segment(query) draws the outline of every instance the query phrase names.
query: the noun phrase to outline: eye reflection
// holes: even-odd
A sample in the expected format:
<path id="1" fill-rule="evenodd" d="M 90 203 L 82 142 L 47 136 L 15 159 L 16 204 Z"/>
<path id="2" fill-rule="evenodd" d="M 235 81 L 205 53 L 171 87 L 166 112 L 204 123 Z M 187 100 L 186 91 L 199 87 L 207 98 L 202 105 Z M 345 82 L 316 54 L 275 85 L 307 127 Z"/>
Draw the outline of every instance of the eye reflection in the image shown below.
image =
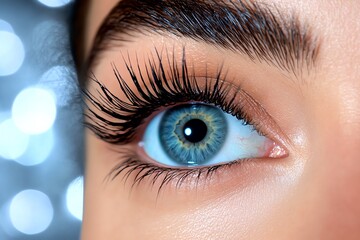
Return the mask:
<path id="1" fill-rule="evenodd" d="M 274 145 L 272 141 L 264 136 L 260 135 L 252 125 L 247 124 L 244 120 L 240 120 L 217 107 L 199 103 L 176 106 L 160 113 L 152 119 L 145 131 L 141 145 L 148 157 L 161 164 L 169 166 L 186 167 L 206 166 L 229 162 L 242 159 L 268 157 L 269 153 Z"/>

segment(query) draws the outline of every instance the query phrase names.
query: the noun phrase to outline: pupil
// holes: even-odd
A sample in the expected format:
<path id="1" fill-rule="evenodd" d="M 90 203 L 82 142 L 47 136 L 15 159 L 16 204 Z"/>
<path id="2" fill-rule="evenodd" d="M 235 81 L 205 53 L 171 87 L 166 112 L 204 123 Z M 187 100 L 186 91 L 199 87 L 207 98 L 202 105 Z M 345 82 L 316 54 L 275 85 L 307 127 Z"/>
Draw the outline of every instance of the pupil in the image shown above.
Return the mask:
<path id="1" fill-rule="evenodd" d="M 191 119 L 193 120 L 189 120 L 184 126 L 183 130 L 184 136 L 186 140 L 192 143 L 196 143 L 201 141 L 206 137 L 207 133 L 207 127 L 205 123 L 201 120 L 197 119 Z"/>

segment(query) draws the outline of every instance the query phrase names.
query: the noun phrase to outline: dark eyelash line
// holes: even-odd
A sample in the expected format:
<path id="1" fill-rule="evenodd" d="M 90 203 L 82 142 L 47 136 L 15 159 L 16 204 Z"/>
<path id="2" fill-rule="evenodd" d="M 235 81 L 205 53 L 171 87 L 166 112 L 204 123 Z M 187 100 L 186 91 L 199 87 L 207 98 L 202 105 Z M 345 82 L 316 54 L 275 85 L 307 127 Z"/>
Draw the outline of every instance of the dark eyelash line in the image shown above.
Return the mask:
<path id="1" fill-rule="evenodd" d="M 188 66 L 185 55 L 185 49 L 183 49 L 182 59 L 180 68 L 176 62 L 174 56 L 171 61 L 168 55 L 167 60 L 170 70 L 166 72 L 163 60 L 160 54 L 156 48 L 156 55 L 145 64 L 145 73 L 141 69 L 138 58 L 136 62 L 137 66 L 134 68 L 130 60 L 129 55 L 127 61 L 123 57 L 126 68 L 130 78 L 135 87 L 135 92 L 130 86 L 114 64 L 112 65 L 113 71 L 122 94 L 127 98 L 123 101 L 113 93 L 93 75 L 89 78 L 97 85 L 96 96 L 89 91 L 85 90 L 84 93 L 85 97 L 88 101 L 85 125 L 90 129 L 101 139 L 107 142 L 115 144 L 125 144 L 131 142 L 134 138 L 137 128 L 142 125 L 143 121 L 159 108 L 166 107 L 179 103 L 192 101 L 197 102 L 201 102 L 217 106 L 228 113 L 247 123 L 252 123 L 250 118 L 242 108 L 242 104 L 234 103 L 242 89 L 224 81 L 227 75 L 223 73 L 223 68 L 220 67 L 215 78 L 211 78 L 206 71 L 204 78 L 204 86 L 200 87 L 199 82 L 195 74 L 189 74 Z"/>

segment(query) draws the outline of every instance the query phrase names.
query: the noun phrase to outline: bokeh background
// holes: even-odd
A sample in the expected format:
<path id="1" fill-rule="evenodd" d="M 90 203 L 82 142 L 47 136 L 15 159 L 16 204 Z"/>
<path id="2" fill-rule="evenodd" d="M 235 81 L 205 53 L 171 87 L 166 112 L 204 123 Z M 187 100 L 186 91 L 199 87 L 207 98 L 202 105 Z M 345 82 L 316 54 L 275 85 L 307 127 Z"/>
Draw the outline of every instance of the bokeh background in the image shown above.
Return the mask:
<path id="1" fill-rule="evenodd" d="M 42 239 L 50 240 L 59 239 L 64 240 L 79 239 L 82 215 L 83 189 L 82 167 L 83 159 L 83 146 L 82 105 L 69 44 L 69 27 L 74 3 L 73 0 L 0 0 L 0 240 L 15 239 L 37 240 Z"/>

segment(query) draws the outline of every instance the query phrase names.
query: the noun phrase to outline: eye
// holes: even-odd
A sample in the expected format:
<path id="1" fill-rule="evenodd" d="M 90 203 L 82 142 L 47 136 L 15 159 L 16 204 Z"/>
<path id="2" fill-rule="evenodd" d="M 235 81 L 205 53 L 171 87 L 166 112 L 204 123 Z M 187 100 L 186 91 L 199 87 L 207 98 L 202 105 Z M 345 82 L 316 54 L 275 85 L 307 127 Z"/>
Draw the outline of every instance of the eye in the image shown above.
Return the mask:
<path id="1" fill-rule="evenodd" d="M 253 126 L 240 119 L 225 112 L 217 107 L 200 103 L 192 103 L 175 106 L 156 115 L 147 126 L 141 144 L 146 155 L 155 161 L 163 165 L 175 167 L 187 167 L 206 166 L 229 162 L 241 159 L 269 157 L 271 152 L 275 145 L 273 141 L 266 137 L 259 134 Z"/>
<path id="2" fill-rule="evenodd" d="M 112 180 L 122 175 L 123 182 L 131 181 L 133 187 L 143 182 L 148 182 L 158 187 L 157 194 L 167 185 L 177 187 L 204 183 L 215 174 L 231 174 L 231 170 L 244 160 L 279 158 L 287 157 L 288 153 L 283 144 L 284 136 L 276 121 L 256 98 L 247 91 L 245 87 L 233 79 L 230 81 L 227 74 L 228 70 L 222 66 L 208 72 L 196 72 L 198 68 L 194 65 L 189 70 L 184 49 L 182 60 L 178 61 L 173 54 L 163 59 L 155 48 L 157 55 L 143 65 L 136 61 L 136 65 L 132 65 L 131 59 L 124 60 L 126 70 L 120 71 L 112 64 L 114 74 L 118 84 L 120 92 L 109 89 L 93 75 L 92 79 L 92 91 L 84 91 L 88 105 L 86 113 L 86 124 L 99 138 L 107 143 L 117 160 L 117 162 L 106 177 Z"/>

